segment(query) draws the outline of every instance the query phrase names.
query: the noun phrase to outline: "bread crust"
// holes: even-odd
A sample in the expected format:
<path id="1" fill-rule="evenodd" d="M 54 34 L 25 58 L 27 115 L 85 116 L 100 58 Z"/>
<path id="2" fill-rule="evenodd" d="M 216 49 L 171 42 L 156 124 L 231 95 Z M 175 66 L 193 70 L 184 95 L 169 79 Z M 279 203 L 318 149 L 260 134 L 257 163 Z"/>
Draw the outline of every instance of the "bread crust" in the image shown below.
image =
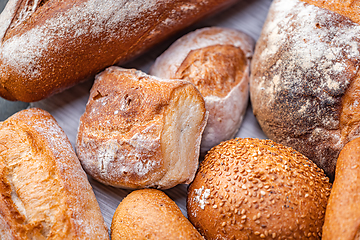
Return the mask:
<path id="1" fill-rule="evenodd" d="M 201 153 L 204 154 L 212 147 L 223 141 L 234 137 L 238 130 L 242 122 L 247 106 L 249 94 L 249 79 L 250 61 L 253 52 L 254 42 L 248 35 L 237 30 L 217 27 L 211 27 L 196 30 L 182 37 L 174 43 L 162 54 L 157 58 L 149 73 L 158 77 L 174 79 L 183 79 L 192 82 L 199 90 L 203 96 L 206 104 L 206 108 L 209 112 L 209 119 L 203 135 L 201 146 Z"/>
<path id="2" fill-rule="evenodd" d="M 336 239 L 359 239 L 360 235 L 360 196 L 359 198 L 360 187 L 360 137 L 347 143 L 340 153 L 339 157 L 337 161 L 335 178 L 326 210 L 325 221 L 323 228 L 323 240 Z"/>
<path id="3" fill-rule="evenodd" d="M 110 67 L 97 76 L 95 83 L 91 90 L 85 113 L 81 116 L 76 145 L 77 153 L 84 169 L 96 179 L 108 185 L 125 188 L 134 188 L 155 187 L 163 189 L 169 188 L 181 183 L 191 183 L 197 169 L 201 136 L 207 120 L 207 115 L 203 98 L 198 91 L 191 83 L 183 81 L 173 81 L 156 78 L 135 70 L 129 70 L 117 67 Z"/>
<path id="4" fill-rule="evenodd" d="M 134 1 L 120 0 L 112 0 L 108 1 L 96 0 L 58 1 L 57 0 L 35 1 L 10 0 L 0 18 L 2 25 L 0 29 L 0 95 L 10 100 L 18 100 L 28 102 L 37 101 L 70 87 L 109 66 L 127 61 L 143 52 L 172 34 L 202 18 L 223 9 L 236 1 L 235 0 L 183 1 L 161 0 L 152 1 L 138 0 Z"/>
<path id="5" fill-rule="evenodd" d="M 0 239 L 109 239 L 107 229 L 94 194 L 86 176 L 67 137 L 55 120 L 50 114 L 41 109 L 33 108 L 19 112 L 0 124 Z"/>
<path id="6" fill-rule="evenodd" d="M 132 192 L 123 199 L 117 208 L 113 217 L 111 228 L 111 239 L 116 240 L 125 239 L 182 239 L 187 240 L 204 239 L 200 234 L 182 213 L 174 201 L 169 198 L 164 192 L 154 189 L 141 189 Z"/>
<path id="7" fill-rule="evenodd" d="M 293 149 L 274 142 L 270 140 L 246 139 L 237 138 L 225 141 L 210 150 L 202 162 L 195 178 L 188 188 L 187 206 L 188 218 L 203 236 L 208 240 L 217 239 L 303 239 L 321 239 L 321 230 L 324 221 L 326 204 L 330 193 L 331 184 L 323 171 L 307 158 Z"/>
<path id="8" fill-rule="evenodd" d="M 272 5 L 255 50 L 251 68 L 250 91 L 250 96 L 254 113 L 262 129 L 267 136 L 275 141 L 294 148 L 315 162 L 319 167 L 323 168 L 329 177 L 333 180 L 337 157 L 340 151 L 347 142 L 359 136 L 359 107 L 357 103 L 359 84 L 358 64 L 360 44 L 360 25 L 337 13 L 296 0 L 275 0 Z"/>

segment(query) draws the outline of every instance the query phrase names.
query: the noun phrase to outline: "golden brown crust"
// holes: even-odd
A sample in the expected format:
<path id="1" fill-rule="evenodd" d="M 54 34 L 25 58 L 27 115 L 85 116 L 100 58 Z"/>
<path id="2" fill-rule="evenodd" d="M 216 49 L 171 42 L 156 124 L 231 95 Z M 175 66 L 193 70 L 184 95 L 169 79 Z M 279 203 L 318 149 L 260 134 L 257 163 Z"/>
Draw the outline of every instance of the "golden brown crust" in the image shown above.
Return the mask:
<path id="1" fill-rule="evenodd" d="M 359 85 L 358 61 L 360 54 L 360 42 L 358 37 L 360 33 L 360 25 L 337 13 L 296 0 L 274 0 L 257 45 L 251 67 L 250 93 L 253 110 L 256 117 L 266 135 L 275 141 L 294 148 L 315 162 L 319 167 L 324 169 L 328 176 L 333 180 L 337 156 L 347 142 L 359 136 L 360 119 L 357 113 L 359 108 L 357 101 Z"/>
<path id="2" fill-rule="evenodd" d="M 166 194 L 159 190 L 151 189 L 135 190 L 124 198 L 117 208 L 113 217 L 111 228 L 111 236 L 112 240 L 129 239 L 203 239 L 203 238 L 190 222 L 185 217 L 175 203 Z"/>
<path id="3" fill-rule="evenodd" d="M 0 224 L 0 238 L 5 239 L 103 239 L 108 239 L 108 233 L 93 191 L 68 139 L 55 120 L 50 114 L 42 110 L 33 108 L 19 112 L 3 122 L 0 127 L 0 222 L 6 224 Z"/>
<path id="4" fill-rule="evenodd" d="M 193 182 L 189 187 L 187 200 L 188 218 L 206 239 L 299 239 L 304 236 L 310 239 L 320 239 L 325 213 L 325 209 L 331 186 L 323 171 L 308 159 L 291 148 L 285 147 L 270 140 L 248 139 L 238 138 L 223 142 L 209 151 L 201 165 Z"/>
<path id="5" fill-rule="evenodd" d="M 132 188 L 154 187 L 163 188 L 169 188 L 181 183 L 189 183 L 194 177 L 198 164 L 199 149 L 201 137 L 207 119 L 204 100 L 196 88 L 188 82 L 162 80 L 145 74 L 139 71 L 122 69 L 118 67 L 111 67 L 98 75 L 90 94 L 86 110 L 81 118 L 76 147 L 79 158 L 85 170 L 96 179 L 106 184 L 119 187 Z"/>
<path id="6" fill-rule="evenodd" d="M 191 50 L 176 72 L 174 78 L 186 80 L 192 82 L 200 91 L 203 97 L 212 96 L 217 96 L 223 98 L 227 96 L 233 88 L 237 86 L 243 78 L 243 76 L 246 71 L 247 63 L 247 59 L 241 48 L 230 45 L 212 45 L 201 49 Z"/>
<path id="7" fill-rule="evenodd" d="M 326 211 L 325 221 L 323 229 L 323 240 L 336 239 L 350 240 L 359 239 L 360 229 L 360 195 L 359 197 L 360 189 L 360 137 L 349 142 L 342 150 L 337 161 L 335 178 Z"/>
<path id="8" fill-rule="evenodd" d="M 235 0 L 185 1 L 160 0 L 152 1 L 139 0 L 135 1 L 117 0 L 106 1 L 96 0 L 60 1 L 55 0 L 39 1 L 30 1 L 10 0 L 7 7 L 0 17 L 0 22 L 4 23 L 0 28 L 0 92 L 1 96 L 11 100 L 19 100 L 28 102 L 37 101 L 72 86 L 77 83 L 109 66 L 118 62 L 122 63 L 140 54 L 172 34 L 202 18 L 222 9 L 235 2 Z"/>
<path id="9" fill-rule="evenodd" d="M 330 1 L 320 0 L 300 0 L 310 4 L 323 8 L 327 9 L 342 15 L 349 18 L 353 21 L 357 23 L 360 23 L 360 2 L 357 0 L 349 0 L 345 1 L 341 0 L 334 0 Z"/>

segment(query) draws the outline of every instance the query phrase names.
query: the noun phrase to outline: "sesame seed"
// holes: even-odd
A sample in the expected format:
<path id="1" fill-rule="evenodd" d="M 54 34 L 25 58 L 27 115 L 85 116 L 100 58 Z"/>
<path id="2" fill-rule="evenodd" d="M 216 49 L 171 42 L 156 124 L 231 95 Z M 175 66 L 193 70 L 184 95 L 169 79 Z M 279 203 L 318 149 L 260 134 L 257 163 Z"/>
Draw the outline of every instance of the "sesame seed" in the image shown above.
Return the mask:
<path id="1" fill-rule="evenodd" d="M 246 214 L 245 216 L 244 214 L 241 218 L 242 220 L 243 218 L 243 220 L 247 218 Z"/>
<path id="2" fill-rule="evenodd" d="M 216 209 L 217 207 L 216 203 L 214 206 L 213 204 L 213 208 Z"/>
<path id="3" fill-rule="evenodd" d="M 263 233 L 262 235 L 261 233 L 260 238 L 265 238 L 266 237 Z"/>
<path id="4" fill-rule="evenodd" d="M 224 227 L 226 226 L 226 222 L 222 222 L 221 226 Z"/>

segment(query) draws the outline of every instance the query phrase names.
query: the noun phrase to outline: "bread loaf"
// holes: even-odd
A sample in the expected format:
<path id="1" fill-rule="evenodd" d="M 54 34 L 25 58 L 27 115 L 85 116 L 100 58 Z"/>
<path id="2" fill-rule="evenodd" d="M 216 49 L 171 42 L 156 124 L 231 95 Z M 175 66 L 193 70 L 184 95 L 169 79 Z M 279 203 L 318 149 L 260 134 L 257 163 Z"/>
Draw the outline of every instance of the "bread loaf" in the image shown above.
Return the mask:
<path id="1" fill-rule="evenodd" d="M 169 188 L 181 183 L 190 183 L 193 179 L 198 166 L 201 136 L 206 123 L 207 117 L 204 100 L 199 92 L 191 83 L 183 81 L 163 80 L 135 70 L 129 70 L 117 67 L 110 67 L 97 76 L 96 80 L 91 90 L 85 113 L 81 116 L 76 145 L 77 154 L 86 172 L 99 181 L 112 186 L 126 188 L 137 188 L 152 187 L 164 189 Z"/>
<path id="2" fill-rule="evenodd" d="M 330 178 L 334 177 L 336 162 L 339 153 L 346 143 L 360 135 L 360 110 L 359 97 L 360 79 L 359 75 L 360 41 L 360 27 L 357 21 L 360 12 L 357 1 L 307 1 L 319 6 L 296 0 L 274 0 L 270 9 L 260 37 L 257 43 L 252 63 L 250 86 L 250 92 L 253 111 L 263 130 L 267 136 L 275 141 L 294 148 L 315 162 L 319 167 L 323 168 Z"/>
<path id="3" fill-rule="evenodd" d="M 197 87 L 204 98 L 209 116 L 208 122 L 203 134 L 201 145 L 201 151 L 203 154 L 222 141 L 227 140 L 234 137 L 238 130 L 241 124 L 247 107 L 249 92 L 249 79 L 250 61 L 253 52 L 254 42 L 248 35 L 239 31 L 231 29 L 215 27 L 210 27 L 197 30 L 182 37 L 172 44 L 169 49 L 159 56 L 150 70 L 150 74 L 161 78 L 178 79 L 183 79 L 191 82 Z"/>
<path id="4" fill-rule="evenodd" d="M 339 157 L 337 161 L 335 179 L 326 210 L 325 221 L 323 229 L 323 240 L 338 239 L 348 240 L 359 239 L 360 237 L 360 189 L 360 137 L 347 143 L 340 153 Z"/>
<path id="5" fill-rule="evenodd" d="M 34 108 L 19 112 L 0 124 L 0 239 L 8 240 L 13 239 L 95 239 L 109 239 L 106 227 L 93 191 L 68 139 L 53 117 L 48 113 L 42 110 Z"/>
<path id="6" fill-rule="evenodd" d="M 72 86 L 90 75 L 95 74 L 109 66 L 126 61 L 138 55 L 172 34 L 202 18 L 222 9 L 235 2 L 235 0 L 180 1 L 164 0 L 147 1 L 143 0 L 126 1 L 122 0 L 93 0 L 59 1 L 55 0 L 37 1 L 30 1 L 10 0 L 0 17 L 0 96 L 10 100 L 18 100 L 28 102 L 37 101 Z"/>
<path id="7" fill-rule="evenodd" d="M 201 164 L 194 180 L 188 188 L 187 209 L 189 219 L 198 230 L 207 240 L 226 239 L 320 239 L 325 215 L 325 210 L 331 186 L 328 179 L 322 170 L 317 167 L 314 163 L 293 149 L 274 142 L 270 140 L 248 139 L 237 138 L 223 142 L 210 150 Z"/>
<path id="8" fill-rule="evenodd" d="M 134 191 L 123 199 L 117 208 L 113 217 L 111 228 L 111 240 L 146 239 L 155 239 L 198 240 L 205 240 L 182 213 L 174 201 L 173 201 L 162 191 L 154 189 L 143 189 Z"/>

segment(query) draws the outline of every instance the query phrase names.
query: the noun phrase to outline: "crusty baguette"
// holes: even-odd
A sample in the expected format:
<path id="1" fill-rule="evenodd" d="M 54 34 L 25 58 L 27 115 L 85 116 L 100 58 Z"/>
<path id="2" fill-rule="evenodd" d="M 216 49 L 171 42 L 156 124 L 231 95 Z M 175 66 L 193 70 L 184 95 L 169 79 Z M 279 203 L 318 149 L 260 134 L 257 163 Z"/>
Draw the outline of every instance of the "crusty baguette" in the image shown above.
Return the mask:
<path id="1" fill-rule="evenodd" d="M 323 229 L 323 240 L 351 240 L 360 239 L 360 138 L 357 138 L 346 144 L 340 153 L 337 161 L 335 178 L 329 200 L 326 210 L 325 221 Z"/>
<path id="2" fill-rule="evenodd" d="M 65 134 L 52 116 L 43 110 L 34 108 L 19 112 L 0 124 L 0 239 L 88 239 L 109 239 L 108 233 L 96 199 L 88 180 L 70 143 Z"/>
<path id="3" fill-rule="evenodd" d="M 103 183 L 117 187 L 128 188 L 135 188 L 154 187 L 164 189 L 183 183 L 190 183 L 193 179 L 198 166 L 201 136 L 207 120 L 207 115 L 203 98 L 197 89 L 189 82 L 178 80 L 165 80 L 150 76 L 140 71 L 124 69 L 119 67 L 110 67 L 98 75 L 92 88 L 85 112 L 81 117 L 76 144 L 76 150 L 82 165 L 87 173 Z"/>
<path id="4" fill-rule="evenodd" d="M 235 2 L 235 0 L 212 0 L 204 1 L 200 0 L 190 1 L 156 0 L 152 1 L 142 0 L 129 1 L 125 0 L 70 0 L 60 1 L 56 0 L 34 1 L 10 0 L 0 18 L 0 96 L 12 100 L 19 100 L 27 102 L 37 101 L 71 86 L 111 65 L 129 60 L 175 32 L 214 12 L 222 9 Z"/>
<path id="5" fill-rule="evenodd" d="M 202 240 L 204 239 L 200 234 L 182 213 L 174 201 L 173 201 L 162 191 L 154 189 L 144 189 L 134 191 L 124 198 L 117 208 L 113 217 L 111 228 L 111 240 L 147 239 L 182 240 Z"/>
<path id="6" fill-rule="evenodd" d="M 201 153 L 203 154 L 222 141 L 227 140 L 234 137 L 238 130 L 242 122 L 247 106 L 249 94 L 249 81 L 250 61 L 253 52 L 254 42 L 248 35 L 242 32 L 232 29 L 216 27 L 209 27 L 207 28 L 199 29 L 184 36 L 179 39 L 174 43 L 162 54 L 157 58 L 149 73 L 157 77 L 173 79 L 183 79 L 191 82 L 197 87 L 204 98 L 209 116 L 208 122 L 203 134 L 201 145 Z"/>
<path id="7" fill-rule="evenodd" d="M 344 15 L 297 0 L 273 0 L 271 7 L 260 37 L 256 45 L 251 67 L 250 92 L 251 101 L 254 113 L 262 129 L 267 136 L 275 141 L 294 148 L 315 162 L 333 181 L 337 157 L 345 144 L 355 138 L 360 136 L 360 103 L 358 105 L 360 84 L 359 60 L 360 56 L 360 25 L 350 19 L 348 14 Z M 340 1 L 319 1 L 318 4 L 324 3 L 324 7 Z M 344 5 L 354 1 L 342 1 Z"/>

